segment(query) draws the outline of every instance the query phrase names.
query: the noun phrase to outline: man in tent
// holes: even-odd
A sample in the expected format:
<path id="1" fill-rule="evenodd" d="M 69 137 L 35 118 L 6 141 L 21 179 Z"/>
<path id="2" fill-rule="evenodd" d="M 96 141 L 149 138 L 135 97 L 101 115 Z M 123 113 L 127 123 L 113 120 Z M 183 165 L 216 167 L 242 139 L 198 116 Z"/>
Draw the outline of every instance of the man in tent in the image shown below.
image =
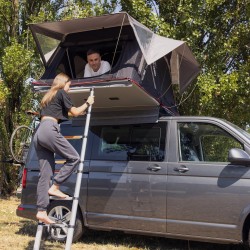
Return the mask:
<path id="1" fill-rule="evenodd" d="M 99 51 L 97 50 L 91 49 L 87 51 L 87 60 L 88 62 L 85 67 L 84 73 L 84 77 L 92 77 L 96 76 L 101 75 L 109 71 L 110 71 L 111 67 L 109 63 L 109 62 L 101 60 L 101 56 Z"/>

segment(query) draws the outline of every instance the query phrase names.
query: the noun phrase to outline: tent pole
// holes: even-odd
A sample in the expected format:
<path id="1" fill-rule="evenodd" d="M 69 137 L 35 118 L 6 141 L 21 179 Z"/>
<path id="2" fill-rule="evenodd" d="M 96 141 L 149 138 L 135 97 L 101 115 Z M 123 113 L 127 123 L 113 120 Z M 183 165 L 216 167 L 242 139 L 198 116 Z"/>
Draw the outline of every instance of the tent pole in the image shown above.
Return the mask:
<path id="1" fill-rule="evenodd" d="M 73 74 L 72 68 L 69 56 L 68 49 L 67 47 L 66 51 L 69 64 L 70 68 L 71 76 L 72 79 L 74 77 Z"/>

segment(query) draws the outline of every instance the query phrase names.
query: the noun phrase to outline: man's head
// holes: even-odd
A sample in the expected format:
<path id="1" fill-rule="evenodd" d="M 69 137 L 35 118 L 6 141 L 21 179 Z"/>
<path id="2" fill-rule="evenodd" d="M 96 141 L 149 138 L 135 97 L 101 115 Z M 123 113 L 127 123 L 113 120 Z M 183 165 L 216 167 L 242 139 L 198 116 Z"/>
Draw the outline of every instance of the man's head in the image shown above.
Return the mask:
<path id="1" fill-rule="evenodd" d="M 91 49 L 87 51 L 87 60 L 90 66 L 93 70 L 94 72 L 98 71 L 101 65 L 101 59 L 100 52 L 97 50 Z"/>

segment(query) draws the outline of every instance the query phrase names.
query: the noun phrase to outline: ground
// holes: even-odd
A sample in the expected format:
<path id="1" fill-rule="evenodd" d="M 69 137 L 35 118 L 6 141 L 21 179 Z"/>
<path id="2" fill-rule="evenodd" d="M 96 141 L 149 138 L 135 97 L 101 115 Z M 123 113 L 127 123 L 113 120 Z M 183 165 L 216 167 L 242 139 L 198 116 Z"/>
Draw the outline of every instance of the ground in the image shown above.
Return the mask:
<path id="1" fill-rule="evenodd" d="M 72 250 L 84 249 L 89 250 L 244 250 L 243 246 L 239 245 L 224 245 L 203 243 L 180 240 L 176 240 L 154 237 L 149 237 L 111 232 L 91 231 L 89 230 L 78 243 L 72 245 Z M 7 199 L 0 199 L 0 250 L 6 250 L 10 249 L 15 250 L 29 250 L 33 249 L 36 230 L 36 223 L 32 221 L 22 218 L 16 216 L 15 212 L 20 200 L 14 197 L 11 197 Z M 39 249 L 50 250 L 65 249 L 65 244 L 47 241 L 42 241 L 41 248 Z"/>

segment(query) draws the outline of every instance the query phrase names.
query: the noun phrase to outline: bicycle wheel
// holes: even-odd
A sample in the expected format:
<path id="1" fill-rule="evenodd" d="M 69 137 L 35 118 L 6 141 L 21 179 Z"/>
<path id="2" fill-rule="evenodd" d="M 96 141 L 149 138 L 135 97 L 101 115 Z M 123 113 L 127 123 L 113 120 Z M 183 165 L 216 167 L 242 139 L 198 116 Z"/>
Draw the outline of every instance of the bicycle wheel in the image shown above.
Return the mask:
<path id="1" fill-rule="evenodd" d="M 32 129 L 27 126 L 23 125 L 21 125 L 14 130 L 11 136 L 10 143 L 10 149 L 12 156 L 15 161 L 19 163 L 23 163 L 24 162 L 27 155 L 28 150 L 32 139 Z"/>

